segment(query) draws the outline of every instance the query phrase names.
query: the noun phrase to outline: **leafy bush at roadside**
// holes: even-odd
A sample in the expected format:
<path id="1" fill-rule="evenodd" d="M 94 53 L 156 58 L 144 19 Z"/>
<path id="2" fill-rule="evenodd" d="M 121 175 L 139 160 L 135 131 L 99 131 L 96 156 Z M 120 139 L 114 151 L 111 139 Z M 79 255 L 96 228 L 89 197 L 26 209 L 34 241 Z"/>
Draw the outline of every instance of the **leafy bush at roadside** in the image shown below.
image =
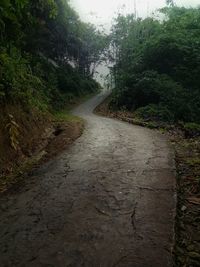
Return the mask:
<path id="1" fill-rule="evenodd" d="M 0 51 L 0 75 L 1 101 L 4 102 L 19 103 L 23 105 L 34 105 L 34 97 L 43 99 L 43 93 L 44 85 L 43 81 L 37 76 L 33 74 L 30 68 L 28 59 L 22 56 L 20 52 L 16 47 L 11 47 L 8 52 L 5 48 Z"/>

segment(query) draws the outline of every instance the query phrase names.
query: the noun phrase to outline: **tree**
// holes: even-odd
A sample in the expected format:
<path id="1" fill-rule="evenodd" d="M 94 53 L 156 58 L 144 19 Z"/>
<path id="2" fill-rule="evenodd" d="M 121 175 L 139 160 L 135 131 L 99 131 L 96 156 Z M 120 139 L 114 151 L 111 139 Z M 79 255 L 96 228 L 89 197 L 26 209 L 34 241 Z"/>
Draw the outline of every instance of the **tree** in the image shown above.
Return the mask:
<path id="1" fill-rule="evenodd" d="M 178 120 L 200 122 L 199 118 L 200 108 L 200 80 L 199 76 L 200 68 L 200 60 L 199 56 L 200 52 L 200 9 L 187 8 L 179 8 L 174 6 L 163 8 L 160 12 L 164 13 L 165 17 L 164 21 L 155 20 L 154 18 L 141 19 L 137 19 L 132 15 L 124 16 L 120 15 L 117 19 L 111 34 L 112 46 L 115 51 L 114 65 L 112 70 L 115 80 L 116 87 L 113 94 L 113 99 L 112 103 L 119 108 L 125 108 L 132 110 L 153 104 L 157 105 L 158 113 L 164 111 L 172 115 L 162 116 L 164 118 L 168 117 Z"/>
<path id="2" fill-rule="evenodd" d="M 166 4 L 169 6 L 174 7 L 175 5 L 175 1 L 173 0 L 166 0 Z"/>
<path id="3" fill-rule="evenodd" d="M 107 46 L 107 40 L 106 36 L 95 29 L 93 25 L 89 24 L 82 24 L 80 38 L 79 55 L 78 62 L 79 68 L 81 72 L 88 76 L 93 76 L 95 72 L 96 67 L 102 62 L 103 58 L 103 54 Z"/>

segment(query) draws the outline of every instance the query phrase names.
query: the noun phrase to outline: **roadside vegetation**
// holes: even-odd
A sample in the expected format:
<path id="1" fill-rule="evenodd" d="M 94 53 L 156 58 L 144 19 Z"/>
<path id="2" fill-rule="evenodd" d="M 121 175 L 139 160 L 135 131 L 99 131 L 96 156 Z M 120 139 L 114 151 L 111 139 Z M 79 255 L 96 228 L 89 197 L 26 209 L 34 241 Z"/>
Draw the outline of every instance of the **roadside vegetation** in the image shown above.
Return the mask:
<path id="1" fill-rule="evenodd" d="M 115 86 L 111 103 L 112 108 L 123 109 L 135 112 L 144 119 L 148 119 L 172 123 L 176 123 L 180 121 L 186 123 L 192 123 L 192 127 L 198 130 L 200 121 L 200 60 L 199 56 L 200 52 L 200 8 L 191 8 L 167 7 L 160 10 L 159 19 L 152 17 L 144 19 L 136 19 L 134 15 L 123 16 L 119 15 L 113 27 L 111 37 L 112 39 L 114 66 L 112 70 Z"/>
<path id="2" fill-rule="evenodd" d="M 0 177 L 4 177 L 12 173 L 15 168 L 20 166 L 23 160 L 33 154 L 42 135 L 46 129 L 51 128 L 54 115 L 77 102 L 77 100 L 88 94 L 93 94 L 99 90 L 100 86 L 93 78 L 96 66 L 101 62 L 102 57 L 107 41 L 107 37 L 101 32 L 96 29 L 93 25 L 82 22 L 75 11 L 70 6 L 69 1 L 63 0 L 2 0 L 0 3 L 0 148 Z"/>

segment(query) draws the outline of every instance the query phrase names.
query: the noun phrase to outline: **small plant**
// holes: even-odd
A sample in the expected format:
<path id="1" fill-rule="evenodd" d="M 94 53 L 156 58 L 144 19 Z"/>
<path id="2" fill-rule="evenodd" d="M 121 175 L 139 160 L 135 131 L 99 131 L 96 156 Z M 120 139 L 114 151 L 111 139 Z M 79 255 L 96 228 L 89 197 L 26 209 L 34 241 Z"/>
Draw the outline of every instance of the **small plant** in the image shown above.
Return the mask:
<path id="1" fill-rule="evenodd" d="M 183 125 L 184 129 L 184 130 L 187 137 L 199 136 L 200 134 L 200 124 L 194 123 L 187 123 Z"/>

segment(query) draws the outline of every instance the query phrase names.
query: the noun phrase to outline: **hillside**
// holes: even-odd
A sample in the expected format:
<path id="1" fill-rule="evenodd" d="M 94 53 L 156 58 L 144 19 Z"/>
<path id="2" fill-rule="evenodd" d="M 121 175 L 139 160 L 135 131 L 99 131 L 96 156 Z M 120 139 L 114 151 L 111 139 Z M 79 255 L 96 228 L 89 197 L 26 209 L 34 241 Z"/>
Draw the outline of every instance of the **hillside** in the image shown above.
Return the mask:
<path id="1" fill-rule="evenodd" d="M 4 184 L 7 179 L 7 176 L 20 167 L 22 163 L 31 157 L 42 148 L 58 126 L 54 123 L 56 119 L 54 115 L 71 106 L 77 102 L 77 100 L 98 91 L 101 87 L 93 79 L 93 75 L 95 71 L 95 67 L 101 59 L 101 55 L 106 46 L 106 36 L 99 31 L 97 31 L 93 25 L 82 22 L 75 11 L 70 6 L 68 1 L 62 0 L 35 1 L 23 0 L 3 0 L 0 4 L 1 11 L 0 16 L 0 106 L 0 176 Z"/>

